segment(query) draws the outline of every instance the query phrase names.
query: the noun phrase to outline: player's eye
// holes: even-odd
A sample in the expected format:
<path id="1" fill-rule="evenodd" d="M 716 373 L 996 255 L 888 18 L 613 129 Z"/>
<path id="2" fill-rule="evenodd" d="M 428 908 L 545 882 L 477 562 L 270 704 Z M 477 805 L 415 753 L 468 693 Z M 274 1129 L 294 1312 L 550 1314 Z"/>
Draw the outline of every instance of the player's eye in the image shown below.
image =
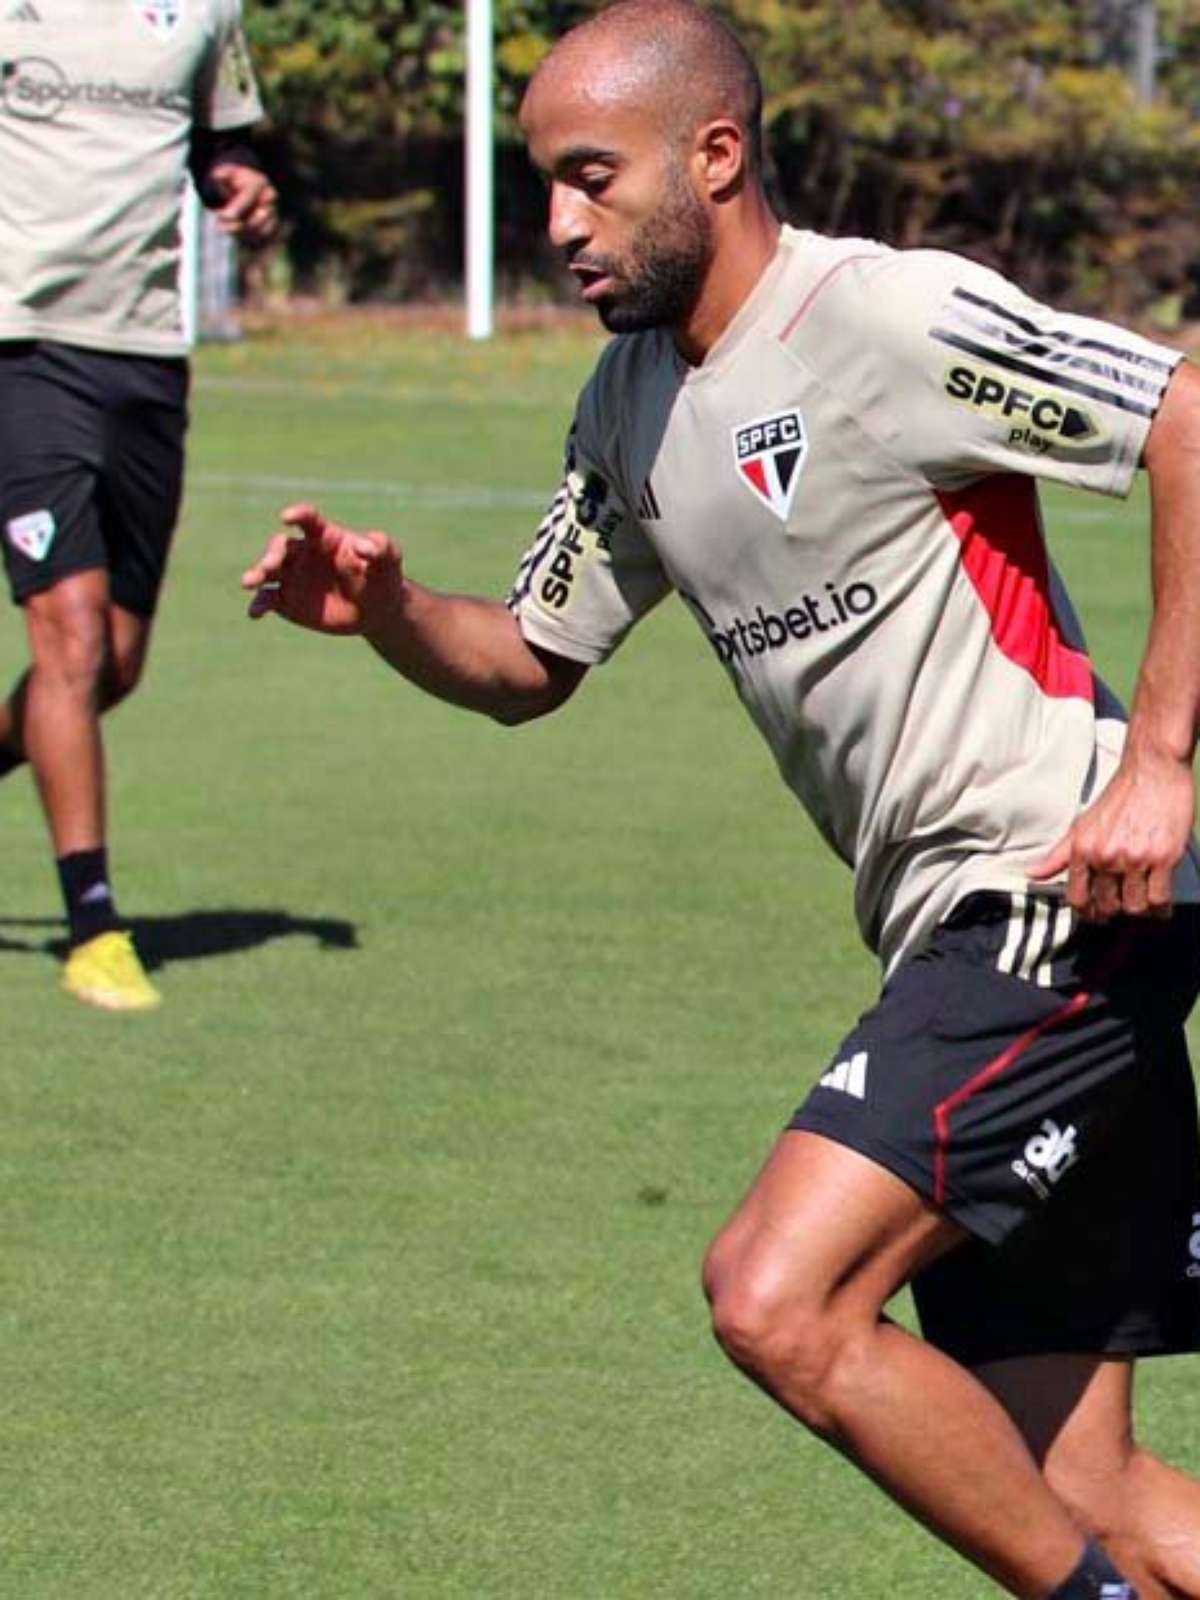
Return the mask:
<path id="1" fill-rule="evenodd" d="M 578 174 L 576 181 L 580 189 L 590 198 L 598 198 L 604 194 L 613 179 L 613 172 L 605 168 L 586 168 Z"/>

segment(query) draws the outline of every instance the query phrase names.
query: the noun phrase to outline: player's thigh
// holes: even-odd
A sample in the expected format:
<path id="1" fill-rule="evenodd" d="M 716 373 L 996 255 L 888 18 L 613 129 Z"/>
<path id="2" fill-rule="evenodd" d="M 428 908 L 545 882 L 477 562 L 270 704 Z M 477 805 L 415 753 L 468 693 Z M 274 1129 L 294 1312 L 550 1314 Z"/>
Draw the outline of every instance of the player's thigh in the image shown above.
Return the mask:
<path id="1" fill-rule="evenodd" d="M 3 532 L 3 553 L 13 599 L 20 603 L 75 573 L 104 568 L 107 561 L 97 501 L 104 435 L 103 409 L 88 385 L 72 380 L 74 354 L 65 355 L 60 347 L 33 342 L 0 342 L 0 528 Z"/>
<path id="2" fill-rule="evenodd" d="M 788 1129 L 780 1137 L 740 1205 L 712 1245 L 705 1266 L 705 1282 L 710 1298 L 750 1299 L 765 1313 L 790 1305 L 818 1309 L 836 1298 L 872 1317 L 913 1273 L 959 1242 L 962 1233 L 908 1184 L 871 1158 L 820 1135 Z"/>
<path id="3" fill-rule="evenodd" d="M 182 360 L 125 356 L 111 372 L 112 390 L 119 398 L 108 419 L 100 500 L 101 517 L 114 602 L 131 614 L 149 619 L 154 613 L 174 535 L 182 494 L 187 413 L 188 373 Z"/>

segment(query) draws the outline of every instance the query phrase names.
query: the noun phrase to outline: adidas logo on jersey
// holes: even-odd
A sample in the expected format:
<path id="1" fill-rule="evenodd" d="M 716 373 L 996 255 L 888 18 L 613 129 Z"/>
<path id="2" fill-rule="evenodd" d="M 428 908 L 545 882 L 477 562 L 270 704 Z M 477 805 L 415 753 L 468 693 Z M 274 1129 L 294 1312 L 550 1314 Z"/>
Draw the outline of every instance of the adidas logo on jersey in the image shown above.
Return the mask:
<path id="1" fill-rule="evenodd" d="M 31 0 L 18 0 L 20 1 L 5 13 L 4 20 L 10 22 L 23 22 L 40 23 L 42 19 Z"/>
<path id="2" fill-rule="evenodd" d="M 865 1100 L 868 1051 L 858 1051 L 848 1058 L 837 1063 L 819 1080 L 819 1086 L 847 1094 L 859 1100 Z"/>
<path id="3" fill-rule="evenodd" d="M 637 509 L 637 515 L 644 521 L 657 520 L 661 519 L 661 510 L 649 476 L 645 482 Z"/>

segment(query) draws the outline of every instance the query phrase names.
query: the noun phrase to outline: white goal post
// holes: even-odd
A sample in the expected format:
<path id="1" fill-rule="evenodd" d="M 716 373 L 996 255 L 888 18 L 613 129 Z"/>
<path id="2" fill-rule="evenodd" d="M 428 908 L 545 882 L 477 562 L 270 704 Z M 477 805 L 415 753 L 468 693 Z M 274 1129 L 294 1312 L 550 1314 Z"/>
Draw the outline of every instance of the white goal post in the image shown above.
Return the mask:
<path id="1" fill-rule="evenodd" d="M 494 299 L 494 180 L 494 27 L 491 0 L 467 0 L 467 31 L 466 134 L 465 140 L 466 238 L 465 264 L 468 337 L 481 339 L 489 337 L 493 331 Z"/>

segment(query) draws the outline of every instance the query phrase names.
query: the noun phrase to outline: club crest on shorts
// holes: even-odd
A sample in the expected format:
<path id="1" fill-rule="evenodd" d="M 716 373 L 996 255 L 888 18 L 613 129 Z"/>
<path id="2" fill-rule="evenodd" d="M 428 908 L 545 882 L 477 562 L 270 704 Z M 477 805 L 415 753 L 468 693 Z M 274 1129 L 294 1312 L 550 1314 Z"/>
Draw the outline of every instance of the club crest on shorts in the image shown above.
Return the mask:
<path id="1" fill-rule="evenodd" d="M 45 558 L 56 532 L 56 523 L 52 512 L 47 509 L 41 509 L 10 519 L 6 525 L 6 535 L 11 546 L 31 560 L 40 561 Z"/>
<path id="2" fill-rule="evenodd" d="M 781 520 L 786 520 L 808 451 L 808 440 L 802 416 L 798 410 L 793 409 L 736 426 L 732 431 L 735 461 L 740 478 L 750 491 Z"/>
<path id="3" fill-rule="evenodd" d="M 131 0 L 132 7 L 141 19 L 159 39 L 165 39 L 172 34 L 182 17 L 184 0 Z"/>

